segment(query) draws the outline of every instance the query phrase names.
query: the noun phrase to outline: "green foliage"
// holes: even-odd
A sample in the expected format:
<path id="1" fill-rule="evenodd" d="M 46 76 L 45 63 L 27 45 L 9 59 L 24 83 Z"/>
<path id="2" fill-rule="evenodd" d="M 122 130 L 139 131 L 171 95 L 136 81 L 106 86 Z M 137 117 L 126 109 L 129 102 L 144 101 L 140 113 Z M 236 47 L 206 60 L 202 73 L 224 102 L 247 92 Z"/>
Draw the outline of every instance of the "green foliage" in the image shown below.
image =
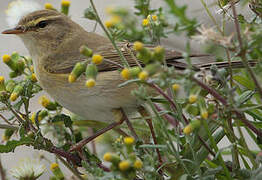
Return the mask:
<path id="1" fill-rule="evenodd" d="M 187 15 L 187 6 L 179 6 L 176 0 L 164 0 L 168 9 L 161 7 L 152 10 L 150 0 L 134 0 L 135 13 L 120 7 L 111 9 L 109 13 L 111 19 L 105 22 L 104 30 L 114 45 L 116 41 L 126 40 L 130 42 L 139 41 L 143 43 L 135 43 L 129 50 L 138 66 L 129 67 L 124 64 L 125 69 L 119 69 L 119 78 L 123 77 L 126 81 L 118 85 L 119 89 L 134 84 L 138 87 L 131 92 L 140 103 L 145 105 L 136 117 L 131 122 L 139 137 L 136 141 L 122 137 L 126 134 L 131 135 L 124 123 L 119 130 L 101 135 L 92 145 L 92 154 L 88 147 L 80 149 L 76 152 L 70 152 L 70 148 L 87 136 L 107 126 L 107 124 L 84 119 L 75 115 L 70 116 L 63 113 L 63 107 L 45 97 L 41 101 L 43 108 L 36 112 L 30 112 L 31 99 L 43 90 L 33 77 L 32 60 L 17 53 L 3 57 L 5 63 L 10 69 L 10 79 L 1 81 L 0 93 L 1 111 L 8 111 L 5 127 L 0 124 L 0 128 L 5 128 L 5 144 L 0 144 L 0 153 L 14 152 L 16 147 L 25 145 L 55 154 L 77 178 L 84 179 L 76 168 L 82 166 L 85 177 L 104 180 L 113 179 L 175 179 L 261 179 L 261 163 L 262 93 L 261 89 L 262 75 L 262 54 L 261 2 L 256 0 L 245 1 L 244 5 L 250 5 L 251 20 L 241 14 L 237 14 L 233 19 L 237 18 L 235 38 L 231 38 L 224 30 L 226 23 L 219 25 L 202 0 L 203 6 L 217 29 L 201 27 L 198 33 L 199 22 Z M 242 69 L 233 69 L 234 63 L 228 64 L 222 68 L 221 64 L 210 66 L 210 73 L 205 70 L 198 71 L 198 66 L 191 62 L 190 47 L 188 43 L 187 52 L 182 54 L 186 64 L 169 64 L 165 60 L 165 50 L 160 46 L 152 48 L 143 44 L 149 44 L 160 45 L 161 38 L 166 37 L 170 34 L 183 34 L 188 38 L 201 40 L 207 45 L 210 52 L 219 57 L 218 61 L 226 63 L 230 61 L 241 60 Z M 86 71 L 86 78 L 96 78 L 99 73 L 95 64 L 91 63 L 92 50 L 84 45 L 79 51 L 86 56 L 86 60 L 76 65 L 68 82 L 72 83 Z M 84 17 L 102 24 L 94 6 L 85 9 Z M 243 130 L 244 128 L 259 149 L 259 153 L 250 147 Z M 101 153 L 95 154 L 96 150 L 94 144 L 106 150 L 103 161 Z M 227 5 L 231 1 L 221 0 L 215 5 L 221 8 Z M 229 141 L 228 146 L 222 148 L 218 144 L 222 139 Z M 226 22 L 227 9 L 224 8 L 222 21 Z M 68 14 L 69 7 L 62 7 L 63 13 Z M 186 68 L 180 72 L 172 66 Z M 18 128 L 18 140 L 13 139 Z M 52 136 L 52 140 L 46 138 L 47 133 Z M 225 160 L 225 156 L 230 156 L 229 160 Z M 105 166 L 104 161 L 110 161 Z M 247 66 L 249 61 L 252 68 Z M 235 6 L 241 5 L 237 2 Z"/>

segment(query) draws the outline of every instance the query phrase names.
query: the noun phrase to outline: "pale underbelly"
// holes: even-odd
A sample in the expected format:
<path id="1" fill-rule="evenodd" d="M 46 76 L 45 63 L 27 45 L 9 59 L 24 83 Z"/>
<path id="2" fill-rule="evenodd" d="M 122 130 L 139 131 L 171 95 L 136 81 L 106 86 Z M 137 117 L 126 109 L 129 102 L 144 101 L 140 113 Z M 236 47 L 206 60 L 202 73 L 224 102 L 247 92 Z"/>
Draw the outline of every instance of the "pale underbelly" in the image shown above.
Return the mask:
<path id="1" fill-rule="evenodd" d="M 103 74 L 100 73 L 97 78 L 96 86 L 92 88 L 85 87 L 85 77 L 81 77 L 80 79 L 73 83 L 67 83 L 67 75 L 53 75 L 49 73 L 39 73 L 41 74 L 38 78 L 41 85 L 46 92 L 60 104 L 67 109 L 72 112 L 88 120 L 91 120 L 107 122 L 111 122 L 115 120 L 115 117 L 112 111 L 113 109 L 122 108 L 129 113 L 133 112 L 137 106 L 137 102 L 135 97 L 131 95 L 131 91 L 135 88 L 135 85 L 119 88 L 118 86 L 122 81 L 118 72 L 114 72 L 103 72 Z"/>

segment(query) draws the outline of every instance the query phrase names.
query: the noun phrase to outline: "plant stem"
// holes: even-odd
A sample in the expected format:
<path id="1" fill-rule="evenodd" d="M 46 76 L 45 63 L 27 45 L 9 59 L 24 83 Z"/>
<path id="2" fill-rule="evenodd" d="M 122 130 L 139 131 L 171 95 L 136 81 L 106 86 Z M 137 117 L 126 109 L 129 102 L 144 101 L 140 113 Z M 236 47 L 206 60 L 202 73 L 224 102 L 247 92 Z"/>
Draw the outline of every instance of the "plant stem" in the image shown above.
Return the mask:
<path id="1" fill-rule="evenodd" d="M 241 37 L 240 28 L 236 11 L 235 5 L 235 1 L 233 0 L 231 2 L 231 6 L 234 18 L 235 28 L 236 28 L 237 36 L 239 43 L 240 50 L 240 54 L 239 54 L 241 58 L 243 63 L 247 70 L 254 82 L 256 86 L 261 98 L 262 98 L 262 89 L 253 71 L 248 64 L 246 54 L 246 50 L 244 46 L 243 45 L 242 39 Z"/>
<path id="2" fill-rule="evenodd" d="M 0 124 L 0 129 L 10 129 L 17 130 L 19 127 L 11 125 L 4 124 Z"/>
<path id="3" fill-rule="evenodd" d="M 57 155 L 56 156 L 69 170 L 80 180 L 84 180 L 80 175 L 78 171 L 77 173 L 77 170 L 71 167 L 69 163 L 64 160 L 64 159 Z"/>
<path id="4" fill-rule="evenodd" d="M 129 67 L 129 65 L 126 59 L 123 54 L 117 46 L 111 35 L 107 30 L 103 24 L 103 23 L 100 18 L 97 11 L 95 6 L 93 2 L 93 0 L 90 0 L 91 5 L 95 13 L 97 22 L 99 23 L 103 30 L 106 34 L 109 39 L 114 47 L 118 53 L 122 62 L 125 67 Z"/>
<path id="5" fill-rule="evenodd" d="M 6 173 L 2 165 L 1 158 L 0 156 L 0 174 L 1 180 L 6 180 Z"/>

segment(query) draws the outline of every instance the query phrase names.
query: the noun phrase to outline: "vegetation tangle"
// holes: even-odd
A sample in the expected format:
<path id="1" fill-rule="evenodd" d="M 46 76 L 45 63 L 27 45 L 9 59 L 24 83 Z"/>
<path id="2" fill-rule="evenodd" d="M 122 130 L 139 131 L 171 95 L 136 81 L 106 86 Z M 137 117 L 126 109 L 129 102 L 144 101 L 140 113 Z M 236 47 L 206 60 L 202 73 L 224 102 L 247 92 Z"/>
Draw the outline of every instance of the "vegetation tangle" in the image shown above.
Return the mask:
<path id="1" fill-rule="evenodd" d="M 14 152 L 16 147 L 25 145 L 52 153 L 56 158 L 56 162 L 51 162 L 42 154 L 39 159 L 49 161 L 52 174 L 50 179 L 77 179 L 132 180 L 173 179 L 262 179 L 262 152 L 262 122 L 262 28 L 261 24 L 262 12 L 262 0 L 218 0 L 211 6 L 218 6 L 223 17 L 219 22 L 215 19 L 204 0 L 199 0 L 207 14 L 213 23 L 206 27 L 193 18 L 187 16 L 187 7 L 178 5 L 175 0 L 164 0 L 162 3 L 165 8 L 151 9 L 150 0 L 134 0 L 135 13 L 131 13 L 127 9 L 119 7 L 111 7 L 106 10 L 110 18 L 102 22 L 96 9 L 94 2 L 90 0 L 90 6 L 85 10 L 84 17 L 99 24 L 121 58 L 121 64 L 118 64 L 119 74 L 124 81 L 119 87 L 136 84 L 137 88 L 132 93 L 143 106 L 131 120 L 135 132 L 130 132 L 125 123 L 119 128 L 102 135 L 85 147 L 75 152 L 69 152 L 70 147 L 108 124 L 84 120 L 76 115 L 65 115 L 61 105 L 45 96 L 38 98 L 42 108 L 35 112 L 31 112 L 31 99 L 42 91 L 35 74 L 31 58 L 15 52 L 10 55 L 3 55 L 2 60 L 10 70 L 9 78 L 0 76 L 0 128 L 4 130 L 3 142 L 0 146 L 0 153 L 9 153 Z M 95 53 L 84 44 L 79 51 L 87 58 L 83 62 L 77 63 L 68 77 L 68 83 L 75 83 L 80 76 L 85 76 L 87 91 L 96 85 L 96 77 L 99 72 L 97 67 L 105 60 L 102 55 Z M 187 39 L 186 51 L 182 54 L 185 65 L 182 71 L 168 65 L 165 60 L 166 55 L 165 50 L 161 43 L 161 39 L 173 34 L 185 35 Z M 16 168 L 8 170 L 0 162 L 1 178 L 6 179 L 9 174 L 20 180 L 33 180 L 39 178 L 45 171 L 45 167 L 39 162 L 27 160 Z M 225 62 L 225 68 L 214 65 L 209 68 L 198 68 L 190 56 L 190 41 L 198 41 L 206 49 L 206 53 L 212 53 L 218 62 Z M 124 41 L 124 46 L 132 55 L 135 60 L 136 65 L 130 65 L 120 49 L 115 44 L 120 41 Z M 60 11 L 66 15 L 69 14 L 70 1 L 63 0 L 59 10 L 47 3 L 44 8 Z M 253 16 L 249 19 L 235 10 L 238 7 L 248 6 L 249 13 Z M 227 22 L 234 24 L 234 34 L 228 34 L 225 30 Z M 66 173 L 60 169 L 61 163 L 72 172 L 72 177 L 67 178 Z M 233 69 L 235 60 L 240 61 L 243 68 Z M 222 139 L 228 141 L 227 145 L 222 147 L 217 145 Z M 257 149 L 251 149 L 250 143 L 256 145 Z M 251 142 L 247 141 L 246 135 L 251 137 Z M 149 48 L 147 44 L 154 44 Z"/>

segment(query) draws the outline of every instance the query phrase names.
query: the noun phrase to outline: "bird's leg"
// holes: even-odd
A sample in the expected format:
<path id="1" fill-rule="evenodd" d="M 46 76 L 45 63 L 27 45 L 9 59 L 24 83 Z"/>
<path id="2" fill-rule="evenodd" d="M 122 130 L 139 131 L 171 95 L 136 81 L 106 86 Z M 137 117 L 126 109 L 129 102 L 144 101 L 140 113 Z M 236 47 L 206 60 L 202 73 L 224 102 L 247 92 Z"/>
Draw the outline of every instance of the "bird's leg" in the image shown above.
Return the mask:
<path id="1" fill-rule="evenodd" d="M 82 140 L 76 144 L 71 147 L 69 151 L 77 151 L 81 150 L 81 148 L 91 141 L 97 137 L 114 128 L 120 125 L 121 125 L 125 120 L 128 126 L 128 127 L 134 136 L 136 140 L 138 137 L 135 132 L 133 127 L 128 119 L 126 115 L 122 109 L 122 108 L 118 109 L 114 109 L 113 111 L 113 115 L 114 114 L 117 120 L 117 121 L 112 123 L 106 127 L 98 131 L 91 136 Z"/>
<path id="2" fill-rule="evenodd" d="M 153 139 L 154 144 L 157 145 L 157 142 L 155 132 L 153 127 L 152 120 L 151 118 L 148 118 L 149 116 L 147 112 L 144 107 L 140 106 L 138 110 L 140 114 L 144 117 L 150 129 L 151 134 Z M 156 148 L 157 156 L 158 154 L 159 164 L 159 168 L 163 163 L 163 162 L 160 152 L 158 148 Z M 160 169 L 159 173 L 162 174 L 162 172 Z"/>

